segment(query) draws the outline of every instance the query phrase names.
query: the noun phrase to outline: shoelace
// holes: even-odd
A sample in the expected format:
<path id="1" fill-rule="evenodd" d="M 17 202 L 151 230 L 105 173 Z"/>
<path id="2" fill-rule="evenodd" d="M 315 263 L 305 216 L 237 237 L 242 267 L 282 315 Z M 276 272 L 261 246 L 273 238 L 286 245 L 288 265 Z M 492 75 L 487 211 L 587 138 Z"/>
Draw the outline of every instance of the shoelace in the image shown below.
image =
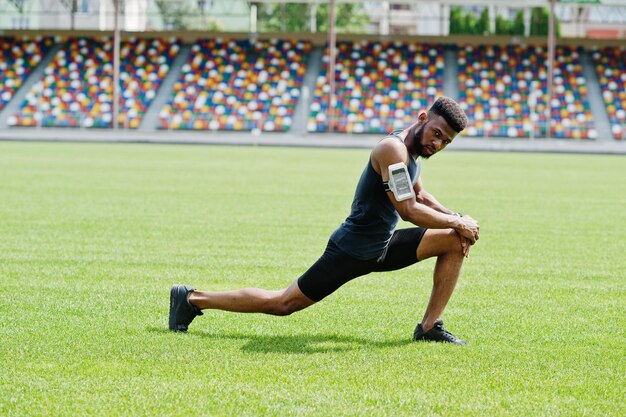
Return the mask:
<path id="1" fill-rule="evenodd" d="M 436 324 L 435 327 L 436 327 L 441 331 L 445 338 L 451 341 L 455 341 L 457 340 L 456 336 L 455 336 L 444 328 L 442 323 L 440 324 Z"/>

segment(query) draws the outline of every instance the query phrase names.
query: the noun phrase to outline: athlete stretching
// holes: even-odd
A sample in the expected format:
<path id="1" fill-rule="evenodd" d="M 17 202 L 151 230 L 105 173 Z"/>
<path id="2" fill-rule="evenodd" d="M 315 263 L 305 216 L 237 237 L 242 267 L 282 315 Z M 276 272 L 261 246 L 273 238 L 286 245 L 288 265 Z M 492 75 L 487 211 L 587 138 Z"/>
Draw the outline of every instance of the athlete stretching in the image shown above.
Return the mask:
<path id="1" fill-rule="evenodd" d="M 444 329 L 441 317 L 455 287 L 464 258 L 479 237 L 479 226 L 476 220 L 447 209 L 425 190 L 420 179 L 421 158 L 427 158 L 444 149 L 466 125 L 468 119 L 458 104 L 448 97 L 439 97 L 427 112 L 420 113 L 416 122 L 405 130 L 385 137 L 373 149 L 369 160 L 357 186 L 350 215 L 331 236 L 325 251 L 316 263 L 297 280 L 283 290 L 274 291 L 252 288 L 220 292 L 199 291 L 183 285 L 173 285 L 170 296 L 169 329 L 176 331 L 186 331 L 193 319 L 205 309 L 217 309 L 238 312 L 253 312 L 284 316 L 303 309 L 321 300 L 352 279 L 373 272 L 396 270 L 431 257 L 437 257 L 431 296 L 423 318 L 414 330 L 414 340 L 440 341 L 461 344 L 465 343 Z M 395 229 L 400 218 L 418 226 L 405 229 Z"/>

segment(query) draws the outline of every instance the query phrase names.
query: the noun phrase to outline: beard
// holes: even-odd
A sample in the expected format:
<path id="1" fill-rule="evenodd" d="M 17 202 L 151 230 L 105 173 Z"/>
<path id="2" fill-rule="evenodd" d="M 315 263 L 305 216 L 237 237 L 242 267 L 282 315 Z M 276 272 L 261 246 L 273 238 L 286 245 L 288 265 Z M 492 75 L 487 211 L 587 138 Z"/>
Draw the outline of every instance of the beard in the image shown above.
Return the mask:
<path id="1" fill-rule="evenodd" d="M 424 129 L 424 123 L 417 128 L 414 134 L 413 141 L 413 149 L 416 154 L 424 159 L 428 159 L 432 154 L 429 155 L 425 153 L 425 149 L 421 142 L 423 137 Z"/>

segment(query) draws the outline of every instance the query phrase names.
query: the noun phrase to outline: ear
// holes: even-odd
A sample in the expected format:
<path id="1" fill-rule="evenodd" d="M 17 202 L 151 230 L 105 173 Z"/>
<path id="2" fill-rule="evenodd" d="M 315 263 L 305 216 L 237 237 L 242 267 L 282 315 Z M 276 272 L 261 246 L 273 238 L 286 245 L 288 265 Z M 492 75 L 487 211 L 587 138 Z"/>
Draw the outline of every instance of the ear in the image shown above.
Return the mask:
<path id="1" fill-rule="evenodd" d="M 426 112 L 422 111 L 419 115 L 418 117 L 418 121 L 421 123 L 422 123 L 426 120 L 428 116 Z"/>

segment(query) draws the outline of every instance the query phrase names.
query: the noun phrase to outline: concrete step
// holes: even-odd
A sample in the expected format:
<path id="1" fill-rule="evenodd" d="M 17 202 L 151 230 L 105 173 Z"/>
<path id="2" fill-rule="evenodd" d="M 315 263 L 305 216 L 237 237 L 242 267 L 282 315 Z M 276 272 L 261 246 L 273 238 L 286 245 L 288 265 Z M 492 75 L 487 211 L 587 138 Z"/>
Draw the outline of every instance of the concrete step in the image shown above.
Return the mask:
<path id="1" fill-rule="evenodd" d="M 580 55 L 583 73 L 586 81 L 587 92 L 590 108 L 594 123 L 598 136 L 597 140 L 613 140 L 612 138 L 610 122 L 599 84 L 598 77 L 589 52 L 585 52 Z"/>
<path id="2" fill-rule="evenodd" d="M 182 71 L 182 67 L 187 61 L 190 54 L 191 46 L 189 45 L 183 45 L 171 65 L 168 74 L 167 74 L 144 116 L 141 124 L 139 130 L 154 130 L 158 128 L 159 120 L 159 113 L 168 100 L 170 99 L 173 93 L 173 86 L 178 79 Z"/>
<path id="3" fill-rule="evenodd" d="M 305 134 L 306 133 L 310 107 L 313 100 L 313 94 L 315 90 L 316 81 L 321 71 L 323 51 L 323 47 L 314 47 L 311 52 L 308 58 L 307 67 L 300 93 L 300 97 L 295 109 L 291 130 L 293 132 Z"/>

